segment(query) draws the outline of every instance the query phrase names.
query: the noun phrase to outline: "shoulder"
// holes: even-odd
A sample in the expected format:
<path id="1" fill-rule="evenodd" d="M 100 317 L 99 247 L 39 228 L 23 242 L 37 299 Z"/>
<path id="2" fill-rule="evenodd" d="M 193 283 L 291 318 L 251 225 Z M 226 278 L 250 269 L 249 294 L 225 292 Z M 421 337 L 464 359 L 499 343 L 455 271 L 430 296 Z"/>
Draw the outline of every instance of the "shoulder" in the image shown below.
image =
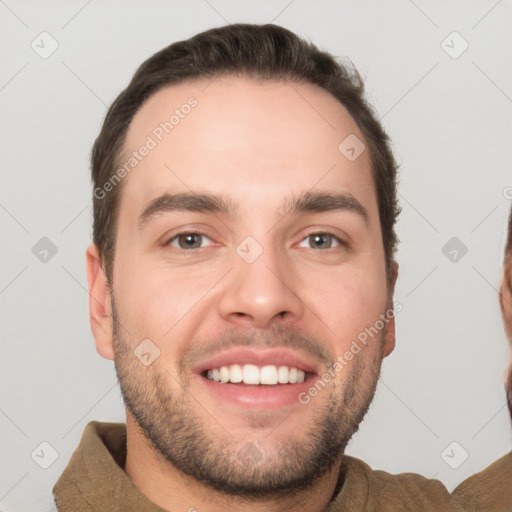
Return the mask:
<path id="1" fill-rule="evenodd" d="M 365 502 L 361 510 L 385 512 L 395 512 L 396 510 L 416 512 L 423 511 L 431 511 L 442 512 L 449 509 L 450 495 L 443 483 L 438 480 L 432 479 L 413 473 L 392 474 L 382 470 L 374 470 L 368 464 L 354 457 L 345 456 L 342 466 L 345 476 L 345 481 L 340 494 L 340 501 L 352 501 L 352 496 L 365 495 Z"/>
<path id="2" fill-rule="evenodd" d="M 482 471 L 470 477 L 460 484 L 452 493 L 452 499 L 453 505 L 468 512 L 479 510 L 491 510 L 494 512 L 509 512 L 512 508 L 512 451 L 493 463 Z"/>

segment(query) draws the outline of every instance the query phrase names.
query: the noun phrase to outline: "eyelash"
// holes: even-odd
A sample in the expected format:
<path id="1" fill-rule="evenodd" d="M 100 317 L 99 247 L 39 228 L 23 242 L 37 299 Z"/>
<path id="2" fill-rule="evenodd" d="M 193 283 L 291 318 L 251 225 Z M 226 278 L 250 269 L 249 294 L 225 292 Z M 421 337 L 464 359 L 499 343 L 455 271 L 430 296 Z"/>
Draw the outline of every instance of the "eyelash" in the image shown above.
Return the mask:
<path id="1" fill-rule="evenodd" d="M 316 231 L 307 234 L 301 241 L 313 236 L 318 235 L 329 235 L 337 242 L 342 246 L 348 248 L 349 244 L 334 234 L 330 232 L 326 231 Z M 172 242 L 182 236 L 191 235 L 197 235 L 211 239 L 205 234 L 200 232 L 190 231 L 185 231 L 175 235 L 167 241 L 164 245 L 165 247 L 170 246 L 171 242 Z M 202 249 L 202 247 L 190 249 L 184 249 L 173 247 L 173 248 L 180 253 L 193 253 L 198 250 Z M 327 249 L 321 249 L 309 248 L 312 250 L 325 252 L 331 249 L 335 249 L 337 247 L 331 247 Z"/>

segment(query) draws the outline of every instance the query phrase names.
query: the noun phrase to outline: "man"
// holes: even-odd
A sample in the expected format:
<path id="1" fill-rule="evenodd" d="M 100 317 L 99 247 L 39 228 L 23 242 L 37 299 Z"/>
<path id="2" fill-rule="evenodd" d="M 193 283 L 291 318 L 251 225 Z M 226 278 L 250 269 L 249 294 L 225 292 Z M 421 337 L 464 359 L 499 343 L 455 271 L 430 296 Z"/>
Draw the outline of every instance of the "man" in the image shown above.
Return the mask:
<path id="1" fill-rule="evenodd" d="M 442 483 L 411 474 L 392 476 L 342 454 L 373 399 L 383 358 L 393 351 L 395 340 L 393 292 L 397 276 L 395 220 L 399 212 L 396 197 L 396 165 L 385 132 L 364 97 L 364 86 L 357 72 L 282 27 L 238 24 L 210 30 L 165 48 L 143 63 L 111 107 L 91 153 L 94 188 L 94 243 L 86 250 L 91 324 L 98 354 L 114 361 L 126 409 L 126 424 L 89 423 L 78 448 L 53 490 L 58 510 L 217 511 L 281 510 L 328 511 L 447 510 L 448 494 Z"/>
<path id="2" fill-rule="evenodd" d="M 510 512 L 512 508 L 512 452 L 501 458 L 479 473 L 472 476 L 463 482 L 454 490 L 452 495 L 453 505 L 459 509 L 470 512 L 482 511 L 497 512 Z M 506 335 L 512 346 L 512 209 L 509 215 L 507 241 L 505 250 L 503 275 L 499 295 L 499 299 Z M 506 394 L 508 408 L 512 419 L 512 364 L 507 370 L 506 387 Z"/>

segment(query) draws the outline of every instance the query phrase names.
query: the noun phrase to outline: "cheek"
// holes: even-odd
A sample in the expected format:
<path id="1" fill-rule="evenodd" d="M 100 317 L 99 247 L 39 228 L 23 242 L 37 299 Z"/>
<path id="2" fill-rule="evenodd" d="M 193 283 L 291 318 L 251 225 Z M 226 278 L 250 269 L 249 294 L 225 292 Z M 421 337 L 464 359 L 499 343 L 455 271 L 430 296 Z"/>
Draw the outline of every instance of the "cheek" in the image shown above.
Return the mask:
<path id="1" fill-rule="evenodd" d="M 151 268 L 145 264 L 141 258 L 133 258 L 119 257 L 116 261 L 114 268 L 114 289 L 116 305 L 122 322 L 130 333 L 132 338 L 156 336 L 155 328 L 159 326 L 161 331 L 166 322 L 168 326 L 173 318 L 166 318 L 169 312 L 168 303 L 173 298 L 172 289 L 166 290 Z"/>
<path id="2" fill-rule="evenodd" d="M 141 260 L 134 262 L 132 270 L 123 272 L 123 267 L 119 265 L 118 282 L 120 286 L 116 286 L 116 302 L 119 306 L 121 320 L 129 331 L 132 339 L 150 339 L 158 345 L 164 358 L 171 357 L 170 353 L 180 349 L 180 340 L 189 339 L 195 328 L 201 323 L 202 301 L 206 290 L 212 287 L 218 277 L 202 274 L 191 280 L 192 271 L 184 269 L 179 270 L 160 267 L 148 260 Z"/>
<path id="3" fill-rule="evenodd" d="M 378 273 L 366 273 L 354 271 L 355 272 L 343 272 L 336 276 L 331 275 L 324 278 L 320 281 L 316 280 L 315 286 L 311 293 L 312 297 L 311 303 L 315 305 L 316 312 L 329 328 L 336 341 L 336 350 L 344 350 L 361 333 L 375 325 L 381 314 L 385 312 L 387 302 L 386 283 Z"/>

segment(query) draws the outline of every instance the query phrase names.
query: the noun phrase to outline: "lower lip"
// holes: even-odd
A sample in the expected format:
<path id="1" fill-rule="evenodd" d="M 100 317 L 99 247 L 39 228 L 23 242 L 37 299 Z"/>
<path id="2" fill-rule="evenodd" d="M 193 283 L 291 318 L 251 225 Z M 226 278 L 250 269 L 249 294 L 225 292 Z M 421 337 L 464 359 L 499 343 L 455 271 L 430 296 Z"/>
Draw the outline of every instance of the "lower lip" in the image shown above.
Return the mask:
<path id="1" fill-rule="evenodd" d="M 198 374 L 199 379 L 207 388 L 210 392 L 222 400 L 227 401 L 248 408 L 263 408 L 267 409 L 278 408 L 295 404 L 300 404 L 299 399 L 300 393 L 304 392 L 310 387 L 312 379 L 311 375 L 303 383 L 289 384 L 265 385 L 250 385 L 242 384 L 222 383 L 208 379 Z"/>

